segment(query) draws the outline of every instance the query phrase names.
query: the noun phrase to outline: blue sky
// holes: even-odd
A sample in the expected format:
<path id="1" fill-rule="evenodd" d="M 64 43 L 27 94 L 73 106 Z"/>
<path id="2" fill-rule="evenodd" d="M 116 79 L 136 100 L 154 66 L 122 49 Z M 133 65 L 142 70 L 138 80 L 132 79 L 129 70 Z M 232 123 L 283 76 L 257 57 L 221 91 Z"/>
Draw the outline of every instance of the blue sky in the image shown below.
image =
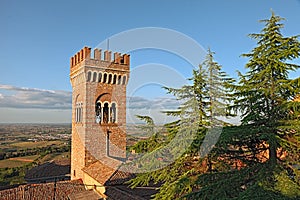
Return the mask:
<path id="1" fill-rule="evenodd" d="M 286 36 L 300 34 L 300 0 L 282 1 L 276 0 L 253 0 L 249 1 L 231 0 L 207 0 L 199 1 L 193 0 L 181 1 L 177 0 L 151 1 L 132 0 L 128 1 L 57 1 L 32 1 L 0 0 L 0 24 L 1 30 L 0 45 L 0 122 L 70 122 L 71 117 L 70 110 L 71 103 L 70 99 L 71 87 L 69 80 L 69 59 L 84 46 L 95 47 L 107 39 L 118 33 L 132 29 L 147 27 L 157 27 L 171 29 L 186 35 L 194 40 L 205 49 L 209 47 L 216 52 L 215 58 L 231 76 L 236 77 L 236 70 L 244 71 L 244 65 L 248 60 L 239 56 L 243 53 L 247 53 L 256 45 L 255 41 L 247 37 L 248 34 L 259 32 L 263 26 L 258 20 L 270 18 L 272 8 L 277 15 L 286 18 L 285 27 L 281 32 Z M 159 50 L 143 49 L 130 52 L 131 56 L 131 69 L 150 68 L 154 71 L 164 65 L 182 78 L 174 82 L 174 76 L 161 75 L 161 79 L 169 80 L 172 86 L 178 86 L 184 83 L 184 79 L 190 77 L 193 67 L 190 63 L 174 54 Z M 149 114 L 156 116 L 158 120 L 167 120 L 158 114 L 159 109 L 169 108 L 172 103 L 161 88 L 161 84 L 148 82 L 137 89 L 130 96 L 139 97 L 132 100 L 129 107 L 131 116 L 135 114 Z M 153 108 L 136 107 L 133 105 L 150 105 L 158 105 Z M 140 78 L 131 76 L 131 82 Z M 299 71 L 291 76 L 300 76 Z M 151 74 L 144 74 L 144 76 L 151 76 Z"/>

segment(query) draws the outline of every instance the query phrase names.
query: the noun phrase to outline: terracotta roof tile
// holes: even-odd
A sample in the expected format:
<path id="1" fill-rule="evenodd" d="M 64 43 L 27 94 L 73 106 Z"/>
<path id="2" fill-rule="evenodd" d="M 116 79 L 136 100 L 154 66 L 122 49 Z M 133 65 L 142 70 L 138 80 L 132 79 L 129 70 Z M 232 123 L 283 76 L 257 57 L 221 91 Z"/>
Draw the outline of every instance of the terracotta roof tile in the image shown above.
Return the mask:
<path id="1" fill-rule="evenodd" d="M 155 187 L 140 187 L 132 189 L 125 185 L 118 185 L 120 186 L 116 186 L 106 187 L 106 189 L 105 196 L 106 194 L 108 198 L 106 199 L 111 200 L 150 200 L 152 195 L 153 195 L 157 192 L 157 188 Z"/>
<path id="2" fill-rule="evenodd" d="M 121 184 L 129 180 L 134 177 L 134 175 L 128 172 L 120 170 L 121 165 L 122 167 L 122 162 L 108 157 L 106 157 L 101 159 L 101 161 L 97 161 L 84 168 L 83 167 L 83 171 L 100 183 L 100 184 L 105 185 L 116 185 Z"/>
<path id="3" fill-rule="evenodd" d="M 67 197 L 71 200 L 92 200 L 105 199 L 102 197 L 96 192 L 92 190 L 87 190 L 85 191 L 71 194 Z"/>
<path id="4" fill-rule="evenodd" d="M 119 185 L 123 184 L 131 179 L 135 177 L 135 174 L 129 173 L 130 172 L 125 172 L 121 170 L 116 170 L 109 179 L 105 182 L 105 186 Z"/>
<path id="5" fill-rule="evenodd" d="M 128 193 L 119 189 L 116 187 L 109 187 L 111 188 L 107 188 L 105 193 L 108 197 L 107 200 L 144 200 L 144 199 L 138 196 L 135 196 Z"/>
<path id="6" fill-rule="evenodd" d="M 61 177 L 66 176 L 70 174 L 70 160 L 56 160 L 58 161 L 54 161 L 48 162 L 33 168 L 27 172 L 25 176 L 25 180 L 30 183 L 34 183 L 50 180 L 54 181 L 54 177 L 58 177 L 59 176 Z"/>
<path id="7" fill-rule="evenodd" d="M 97 161 L 87 167 L 83 168 L 83 171 L 93 178 L 101 184 L 104 185 L 107 180 L 111 177 L 116 170 L 106 165 L 99 161 Z"/>
<path id="8" fill-rule="evenodd" d="M 54 195 L 56 200 L 67 200 L 69 195 L 71 194 L 80 192 L 85 191 L 85 188 L 83 184 L 82 180 L 74 180 L 72 181 L 62 181 L 55 183 L 33 184 L 22 185 L 18 187 L 12 189 L 4 190 L 0 191 L 0 200 L 13 200 L 17 199 L 28 200 L 50 200 L 54 199 Z"/>

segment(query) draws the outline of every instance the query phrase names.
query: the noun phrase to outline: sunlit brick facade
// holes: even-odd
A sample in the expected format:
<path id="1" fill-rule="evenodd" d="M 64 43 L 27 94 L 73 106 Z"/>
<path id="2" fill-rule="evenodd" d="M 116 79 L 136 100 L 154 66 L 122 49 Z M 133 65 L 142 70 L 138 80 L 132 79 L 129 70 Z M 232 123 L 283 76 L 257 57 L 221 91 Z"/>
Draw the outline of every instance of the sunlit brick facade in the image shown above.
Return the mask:
<path id="1" fill-rule="evenodd" d="M 110 51 L 105 51 L 102 56 L 102 51 L 96 48 L 91 56 L 91 48 L 85 47 L 71 58 L 71 64 L 70 78 L 73 90 L 72 93 L 72 140 L 71 163 L 71 175 L 72 179 L 82 179 L 85 184 L 88 184 L 89 180 L 85 180 L 87 169 L 97 161 L 112 159 L 120 161 L 125 160 L 126 156 L 126 87 L 129 77 L 130 56 L 126 54 L 122 55 L 116 53 L 112 56 Z M 89 174 L 89 177 L 93 178 L 93 174 Z M 101 168 L 98 172 L 101 173 Z"/>

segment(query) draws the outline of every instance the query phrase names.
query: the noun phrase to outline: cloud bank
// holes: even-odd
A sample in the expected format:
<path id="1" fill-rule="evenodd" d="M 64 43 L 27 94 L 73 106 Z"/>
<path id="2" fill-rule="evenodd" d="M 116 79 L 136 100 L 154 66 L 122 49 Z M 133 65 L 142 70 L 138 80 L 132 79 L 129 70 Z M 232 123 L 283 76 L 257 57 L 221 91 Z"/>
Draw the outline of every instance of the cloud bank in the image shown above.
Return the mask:
<path id="1" fill-rule="evenodd" d="M 153 99 L 147 99 L 143 97 L 140 97 L 135 96 L 131 97 L 128 97 L 127 100 L 127 108 L 130 109 L 154 109 L 169 110 L 173 110 L 179 107 L 179 101 L 174 98 L 160 97 Z"/>
<path id="2" fill-rule="evenodd" d="M 51 109 L 58 109 L 60 110 L 71 109 L 71 92 L 66 91 L 54 90 L 48 90 L 33 88 L 18 87 L 9 85 L 0 84 L 0 107 L 5 108 L 28 108 Z"/>
<path id="3" fill-rule="evenodd" d="M 16 86 L 0 84 L 0 122 L 14 122 L 12 121 L 21 122 L 33 122 L 42 120 L 44 122 L 50 121 L 55 123 L 55 120 L 67 122 L 71 122 L 72 94 L 70 91 L 53 90 L 48 90 L 35 88 L 17 87 Z M 152 117 L 157 121 L 162 123 L 168 121 L 168 118 L 160 111 L 173 110 L 179 107 L 179 101 L 174 98 L 163 97 L 159 97 L 152 99 L 148 99 L 144 97 L 133 96 L 131 97 L 127 97 L 127 122 L 130 123 L 141 122 L 136 119 L 135 115 L 148 115 Z M 39 113 L 43 114 L 38 115 Z M 42 119 L 40 119 L 42 115 Z"/>
<path id="4" fill-rule="evenodd" d="M 54 123 L 71 123 L 72 93 L 69 91 L 53 90 L 49 90 L 34 88 L 16 87 L 16 86 L 0 84 L 0 123 L 7 122 L 11 123 L 18 122 L 28 122 L 33 123 L 37 122 L 45 123 L 49 122 Z M 152 117 L 156 123 L 163 124 L 174 120 L 174 117 L 169 117 L 162 113 L 162 111 L 175 110 L 180 106 L 180 102 L 174 98 L 166 97 L 157 97 L 152 99 L 148 99 L 144 97 L 136 96 L 127 97 L 127 123 L 141 123 L 141 121 L 136 118 L 136 115 L 147 115 Z M 230 123 L 239 124 L 240 122 L 239 116 L 229 119 L 222 119 Z"/>

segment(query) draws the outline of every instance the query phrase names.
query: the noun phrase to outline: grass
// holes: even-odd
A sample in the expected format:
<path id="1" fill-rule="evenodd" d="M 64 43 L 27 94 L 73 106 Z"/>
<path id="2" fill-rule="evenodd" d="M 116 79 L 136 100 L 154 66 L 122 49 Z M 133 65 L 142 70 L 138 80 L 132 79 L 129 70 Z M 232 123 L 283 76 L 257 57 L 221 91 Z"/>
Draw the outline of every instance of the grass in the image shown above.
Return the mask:
<path id="1" fill-rule="evenodd" d="M 39 141 L 37 142 L 29 141 L 27 142 L 17 142 L 9 145 L 9 146 L 23 149 L 27 148 L 44 147 L 52 145 L 59 145 L 63 143 L 62 141 Z"/>
<path id="2" fill-rule="evenodd" d="M 1 160 L 0 163 L 0 168 L 9 168 L 20 167 L 28 163 L 29 162 L 27 162 L 16 160 L 4 159 L 6 160 Z"/>
<path id="3" fill-rule="evenodd" d="M 28 156 L 12 158 L 3 160 L 0 161 L 0 168 L 9 168 L 20 167 L 31 162 L 32 162 L 40 156 L 38 155 L 31 155 L 33 156 Z"/>
<path id="4" fill-rule="evenodd" d="M 30 155 L 32 156 L 28 156 L 20 157 L 11 158 L 8 160 L 16 160 L 26 162 L 32 162 L 41 156 L 37 155 Z"/>
<path id="5" fill-rule="evenodd" d="M 68 158 L 70 158 L 70 152 L 66 152 L 62 153 L 56 153 L 48 154 L 39 161 L 42 163 L 53 160 L 58 160 Z"/>

